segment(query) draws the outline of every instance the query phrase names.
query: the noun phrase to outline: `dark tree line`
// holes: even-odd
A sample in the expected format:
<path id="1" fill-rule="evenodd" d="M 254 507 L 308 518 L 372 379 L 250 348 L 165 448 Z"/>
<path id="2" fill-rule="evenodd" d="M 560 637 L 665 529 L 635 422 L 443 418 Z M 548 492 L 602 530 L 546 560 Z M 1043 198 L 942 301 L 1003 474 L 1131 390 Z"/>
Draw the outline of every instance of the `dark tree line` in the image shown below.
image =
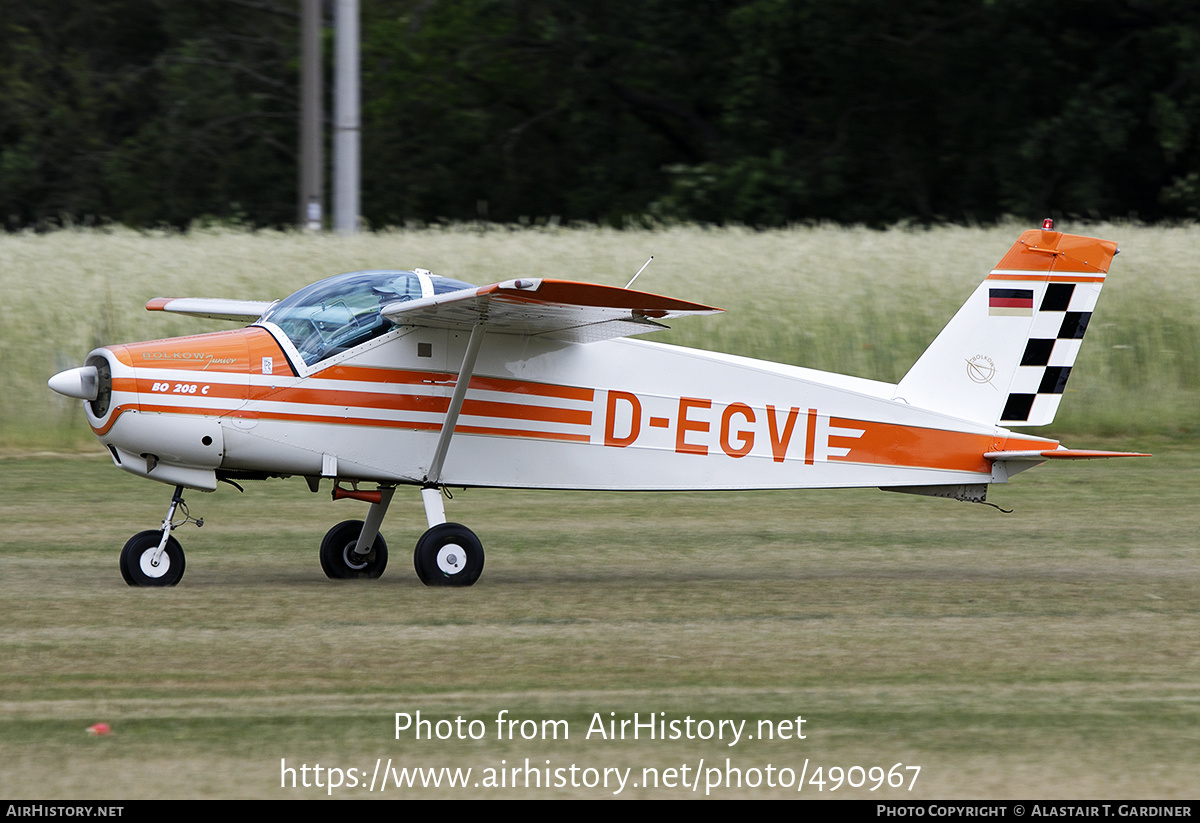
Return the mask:
<path id="1" fill-rule="evenodd" d="M 392 0 L 362 0 L 363 214 L 374 226 L 414 220 L 547 218 L 621 223 L 648 217 L 770 226 L 815 219 L 882 224 L 908 219 L 990 220 L 1008 214 L 1035 219 L 1047 214 L 1164 219 L 1200 217 L 1200 8 L 1185 0 L 912 0 Z M 296 206 L 299 10 L 287 0 L 0 0 L 0 217 L 9 228 L 102 218 L 135 225 L 184 224 L 208 217 L 277 226 L 293 222 Z"/>

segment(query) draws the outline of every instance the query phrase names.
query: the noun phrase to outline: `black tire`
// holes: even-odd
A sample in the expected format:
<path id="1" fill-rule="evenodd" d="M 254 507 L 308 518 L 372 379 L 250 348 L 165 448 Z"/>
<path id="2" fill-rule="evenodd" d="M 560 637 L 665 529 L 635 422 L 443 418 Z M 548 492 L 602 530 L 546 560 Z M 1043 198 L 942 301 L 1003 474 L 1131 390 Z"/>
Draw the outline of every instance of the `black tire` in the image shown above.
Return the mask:
<path id="1" fill-rule="evenodd" d="M 320 549 L 320 559 L 322 568 L 329 579 L 374 579 L 380 577 L 386 568 L 388 556 L 386 542 L 381 535 L 377 535 L 365 561 L 356 562 L 352 555 L 363 527 L 363 521 L 352 520 L 339 523 L 328 531 L 323 540 Z"/>
<path id="2" fill-rule="evenodd" d="M 482 545 L 477 536 L 465 526 L 454 523 L 445 523 L 434 526 L 425 532 L 417 543 L 414 554 L 414 565 L 418 576 L 426 586 L 471 586 L 478 580 L 484 565 L 484 553 Z"/>
<path id="3" fill-rule="evenodd" d="M 123 577 L 129 586 L 150 587 L 164 587 L 176 585 L 181 579 L 185 570 L 185 558 L 180 543 L 172 536 L 168 537 L 167 544 L 157 566 L 151 566 L 150 562 L 161 540 L 162 534 L 161 530 L 147 530 L 134 535 L 124 546 L 121 552 L 119 565 Z"/>

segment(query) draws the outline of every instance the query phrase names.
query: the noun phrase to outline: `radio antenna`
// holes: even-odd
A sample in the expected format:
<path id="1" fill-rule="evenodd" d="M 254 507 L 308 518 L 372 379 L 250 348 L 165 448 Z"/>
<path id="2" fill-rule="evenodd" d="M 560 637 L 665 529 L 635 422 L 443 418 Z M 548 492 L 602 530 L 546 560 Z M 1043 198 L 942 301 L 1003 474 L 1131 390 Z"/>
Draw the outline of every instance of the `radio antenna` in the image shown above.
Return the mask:
<path id="1" fill-rule="evenodd" d="M 651 256 L 642 267 L 638 271 L 630 281 L 626 284 L 625 289 L 629 289 L 634 282 L 653 260 L 655 256 Z"/>

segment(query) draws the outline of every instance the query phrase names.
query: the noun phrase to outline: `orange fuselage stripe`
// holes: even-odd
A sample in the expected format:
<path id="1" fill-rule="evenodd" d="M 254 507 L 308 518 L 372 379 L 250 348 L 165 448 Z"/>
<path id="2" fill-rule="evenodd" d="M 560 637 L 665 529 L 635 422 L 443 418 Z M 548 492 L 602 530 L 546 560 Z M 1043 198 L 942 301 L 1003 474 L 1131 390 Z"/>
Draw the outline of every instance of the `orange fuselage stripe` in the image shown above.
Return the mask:
<path id="1" fill-rule="evenodd" d="M 441 422 L 407 421 L 341 416 L 258 411 L 245 415 L 234 414 L 235 417 L 243 416 L 259 419 L 281 420 L 289 422 L 304 422 L 428 431 L 439 431 L 442 427 Z M 478 434 L 498 436 L 519 437 L 576 442 L 590 442 L 590 434 L 584 433 L 577 434 L 459 424 L 455 428 L 456 433 Z M 212 410 L 206 409 L 163 406 L 142 406 L 140 411 L 151 412 L 196 415 L 212 415 Z"/>
<path id="2" fill-rule="evenodd" d="M 457 375 L 451 372 L 428 371 L 337 365 L 309 376 L 314 379 L 322 379 L 391 384 L 408 384 L 454 386 Z M 553 384 L 539 383 L 503 378 L 477 376 L 472 378 L 469 385 L 471 389 L 576 400 L 591 402 L 595 393 L 593 389 Z"/>
<path id="3" fill-rule="evenodd" d="M 859 438 L 830 434 L 830 447 L 849 448 L 848 455 L 830 456 L 830 460 L 868 464 L 891 465 L 974 472 L 991 472 L 991 462 L 984 458 L 984 452 L 997 451 L 997 440 L 992 435 L 923 428 L 893 424 L 834 418 L 830 419 L 831 426 L 865 431 Z M 1014 436 L 1001 441 L 999 448 L 1053 448 L 1056 444 L 1045 439 L 1027 440 Z"/>

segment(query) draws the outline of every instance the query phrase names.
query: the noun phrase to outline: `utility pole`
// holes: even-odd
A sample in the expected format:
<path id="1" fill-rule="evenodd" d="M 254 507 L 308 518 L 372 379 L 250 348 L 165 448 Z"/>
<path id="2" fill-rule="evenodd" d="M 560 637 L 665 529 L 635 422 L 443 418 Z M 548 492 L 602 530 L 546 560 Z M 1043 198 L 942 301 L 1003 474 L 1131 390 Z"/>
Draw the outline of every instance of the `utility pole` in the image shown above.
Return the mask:
<path id="1" fill-rule="evenodd" d="M 351 235 L 357 232 L 360 206 L 360 183 L 359 30 L 359 0 L 337 0 L 336 11 L 335 127 L 334 192 L 335 227 L 339 234 Z"/>
<path id="2" fill-rule="evenodd" d="M 301 55 L 301 99 L 300 128 L 301 160 L 299 172 L 298 213 L 298 224 L 311 231 L 319 231 L 323 228 L 324 210 L 323 138 L 322 67 L 320 40 L 321 26 L 321 0 L 302 0 Z"/>

